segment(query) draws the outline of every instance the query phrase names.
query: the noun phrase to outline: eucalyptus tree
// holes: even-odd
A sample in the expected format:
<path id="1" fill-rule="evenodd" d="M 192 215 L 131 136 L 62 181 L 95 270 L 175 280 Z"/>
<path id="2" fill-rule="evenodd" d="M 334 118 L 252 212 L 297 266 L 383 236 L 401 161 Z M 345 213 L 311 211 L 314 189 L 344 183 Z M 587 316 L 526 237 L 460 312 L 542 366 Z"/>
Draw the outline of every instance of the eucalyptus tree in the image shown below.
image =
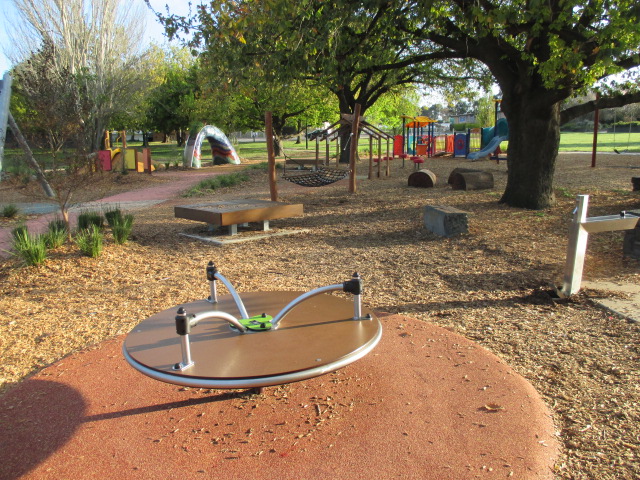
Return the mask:
<path id="1" fill-rule="evenodd" d="M 327 101 L 327 92 L 312 86 L 306 81 L 292 80 L 288 82 L 274 82 L 269 80 L 260 69 L 249 68 L 241 72 L 227 72 L 223 74 L 218 64 L 210 64 L 208 72 L 203 73 L 203 102 L 207 101 L 209 117 L 217 119 L 217 124 L 225 126 L 228 131 L 247 130 L 260 131 L 264 129 L 265 112 L 271 111 L 275 154 L 282 155 L 285 126 L 292 126 L 299 131 L 303 122 L 319 123 L 337 119 L 337 106 L 335 102 Z"/>

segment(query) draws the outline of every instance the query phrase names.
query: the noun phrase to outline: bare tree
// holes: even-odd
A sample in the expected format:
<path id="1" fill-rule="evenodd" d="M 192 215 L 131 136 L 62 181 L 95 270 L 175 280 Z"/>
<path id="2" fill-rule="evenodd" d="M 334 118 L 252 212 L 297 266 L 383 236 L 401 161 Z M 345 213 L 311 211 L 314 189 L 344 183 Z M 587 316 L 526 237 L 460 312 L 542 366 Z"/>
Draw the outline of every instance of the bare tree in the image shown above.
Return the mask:
<path id="1" fill-rule="evenodd" d="M 32 125 L 22 123 L 22 128 L 34 127 L 38 134 L 47 138 L 48 148 L 53 157 L 60 155 L 44 173 L 67 224 L 69 209 L 73 204 L 87 199 L 86 192 L 96 194 L 104 184 L 104 176 L 95 171 L 95 152 L 101 148 L 105 129 L 114 115 L 136 107 L 131 99 L 142 98 L 134 93 L 145 88 L 147 71 L 143 65 L 141 49 L 144 25 L 140 11 L 131 7 L 131 3 L 120 0 L 13 0 L 19 12 L 20 22 L 13 26 L 14 49 L 11 56 L 16 65 L 16 90 L 20 91 L 27 106 L 40 119 Z"/>
<path id="2" fill-rule="evenodd" d="M 79 123 L 83 130 L 86 144 L 84 148 L 90 152 L 98 150 L 110 118 L 116 113 L 129 108 L 128 102 L 134 92 L 144 86 L 145 70 L 140 66 L 142 38 L 144 27 L 140 10 L 121 0 L 13 0 L 18 10 L 20 19 L 11 32 L 16 47 L 12 52 L 12 60 L 17 64 L 25 62 L 46 45 L 50 45 L 53 53 L 50 59 L 52 74 L 67 79 L 68 84 L 77 89 L 77 111 L 82 113 Z"/>

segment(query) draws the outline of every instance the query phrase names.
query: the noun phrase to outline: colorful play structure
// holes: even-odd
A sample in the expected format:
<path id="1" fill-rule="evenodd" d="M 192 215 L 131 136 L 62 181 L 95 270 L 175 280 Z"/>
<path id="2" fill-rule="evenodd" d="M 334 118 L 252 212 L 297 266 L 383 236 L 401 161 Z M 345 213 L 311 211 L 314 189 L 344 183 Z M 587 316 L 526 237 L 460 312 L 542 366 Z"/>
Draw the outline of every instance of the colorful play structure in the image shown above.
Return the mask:
<path id="1" fill-rule="evenodd" d="M 394 137 L 394 155 L 401 158 L 404 162 L 407 158 L 413 162 L 416 169 L 423 163 L 425 158 L 449 155 L 453 157 L 465 157 L 471 160 L 486 157 L 491 157 L 498 160 L 500 152 L 500 143 L 507 140 L 509 136 L 508 124 L 506 118 L 498 118 L 500 112 L 499 108 L 501 100 L 495 99 L 495 117 L 494 127 L 467 129 L 466 133 L 462 132 L 453 134 L 435 135 L 435 120 L 425 116 L 401 116 L 402 122 L 402 134 Z"/>
<path id="2" fill-rule="evenodd" d="M 183 166 L 190 168 L 201 168 L 201 150 L 202 144 L 205 139 L 209 141 L 214 165 L 231 164 L 241 164 L 240 159 L 231 143 L 223 132 L 217 127 L 210 125 L 206 125 L 195 135 L 190 135 L 186 143 L 183 158 Z"/>
<path id="3" fill-rule="evenodd" d="M 382 325 L 371 311 L 362 308 L 361 298 L 363 291 L 362 281 L 357 272 L 346 282 L 317 288 L 306 292 L 245 292 L 241 297 L 234 287 L 218 270 L 212 261 L 206 266 L 206 277 L 209 283 L 210 296 L 206 299 L 185 303 L 153 315 L 140 323 L 128 334 L 123 345 L 123 356 L 133 368 L 150 377 L 163 382 L 191 387 L 231 389 L 254 389 L 300 381 L 329 373 L 345 366 L 367 355 L 378 343 L 382 334 Z M 219 297 L 217 291 L 217 282 L 221 282 L 229 293 Z M 335 290 L 351 295 L 352 300 L 331 295 Z"/>
<path id="4" fill-rule="evenodd" d="M 97 156 L 97 162 L 98 168 L 104 171 L 131 171 L 151 173 L 155 168 L 151 160 L 151 152 L 149 148 L 144 148 L 140 151 L 133 148 L 127 147 L 125 131 L 120 132 L 113 143 L 117 142 L 119 138 L 122 147 L 116 147 L 112 144 L 110 131 L 105 131 L 104 145 L 106 149 L 98 151 Z"/>

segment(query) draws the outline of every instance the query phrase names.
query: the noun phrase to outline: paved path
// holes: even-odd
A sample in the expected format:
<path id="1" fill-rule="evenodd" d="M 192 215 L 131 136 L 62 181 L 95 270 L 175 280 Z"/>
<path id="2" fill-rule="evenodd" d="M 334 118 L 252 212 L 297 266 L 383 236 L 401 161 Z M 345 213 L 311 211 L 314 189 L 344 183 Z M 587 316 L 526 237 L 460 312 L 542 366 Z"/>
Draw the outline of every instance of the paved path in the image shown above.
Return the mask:
<path id="1" fill-rule="evenodd" d="M 200 172 L 187 171 L 168 174 L 175 180 L 155 186 L 109 196 L 97 201 L 89 202 L 75 206 L 70 209 L 70 218 L 73 226 L 79 212 L 89 210 L 106 210 L 110 208 L 117 207 L 124 211 L 133 211 L 151 207 L 175 197 L 192 186 L 204 179 L 216 175 L 227 173 L 226 171 L 215 172 L 207 171 Z M 57 206 L 51 204 L 37 203 L 19 206 L 22 212 L 37 214 L 36 218 L 28 220 L 26 224 L 31 233 L 42 233 L 46 231 L 49 222 L 60 215 Z M 0 256 L 6 257 L 10 255 L 11 245 L 11 228 L 0 228 Z"/>

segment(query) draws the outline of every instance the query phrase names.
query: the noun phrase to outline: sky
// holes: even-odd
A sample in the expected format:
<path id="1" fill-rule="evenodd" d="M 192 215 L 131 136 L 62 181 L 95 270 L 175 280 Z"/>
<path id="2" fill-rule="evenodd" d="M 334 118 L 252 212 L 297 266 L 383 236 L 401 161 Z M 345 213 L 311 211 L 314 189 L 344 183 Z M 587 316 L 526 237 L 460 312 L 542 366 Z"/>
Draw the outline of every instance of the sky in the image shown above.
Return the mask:
<path id="1" fill-rule="evenodd" d="M 7 35 L 7 26 L 16 21 L 17 17 L 14 0 L 0 0 L 0 77 L 13 65 L 7 57 L 7 49 L 10 48 L 10 41 Z M 131 0 L 135 4 L 141 5 L 145 15 L 146 29 L 146 35 L 143 37 L 150 42 L 163 43 L 167 40 L 163 36 L 163 29 L 157 21 L 150 9 L 146 7 L 143 0 Z M 150 2 L 153 8 L 164 13 L 166 4 L 172 13 L 180 14 L 184 14 L 188 13 L 188 2 L 185 0 L 151 0 Z M 198 3 L 196 0 L 191 3 Z"/>

